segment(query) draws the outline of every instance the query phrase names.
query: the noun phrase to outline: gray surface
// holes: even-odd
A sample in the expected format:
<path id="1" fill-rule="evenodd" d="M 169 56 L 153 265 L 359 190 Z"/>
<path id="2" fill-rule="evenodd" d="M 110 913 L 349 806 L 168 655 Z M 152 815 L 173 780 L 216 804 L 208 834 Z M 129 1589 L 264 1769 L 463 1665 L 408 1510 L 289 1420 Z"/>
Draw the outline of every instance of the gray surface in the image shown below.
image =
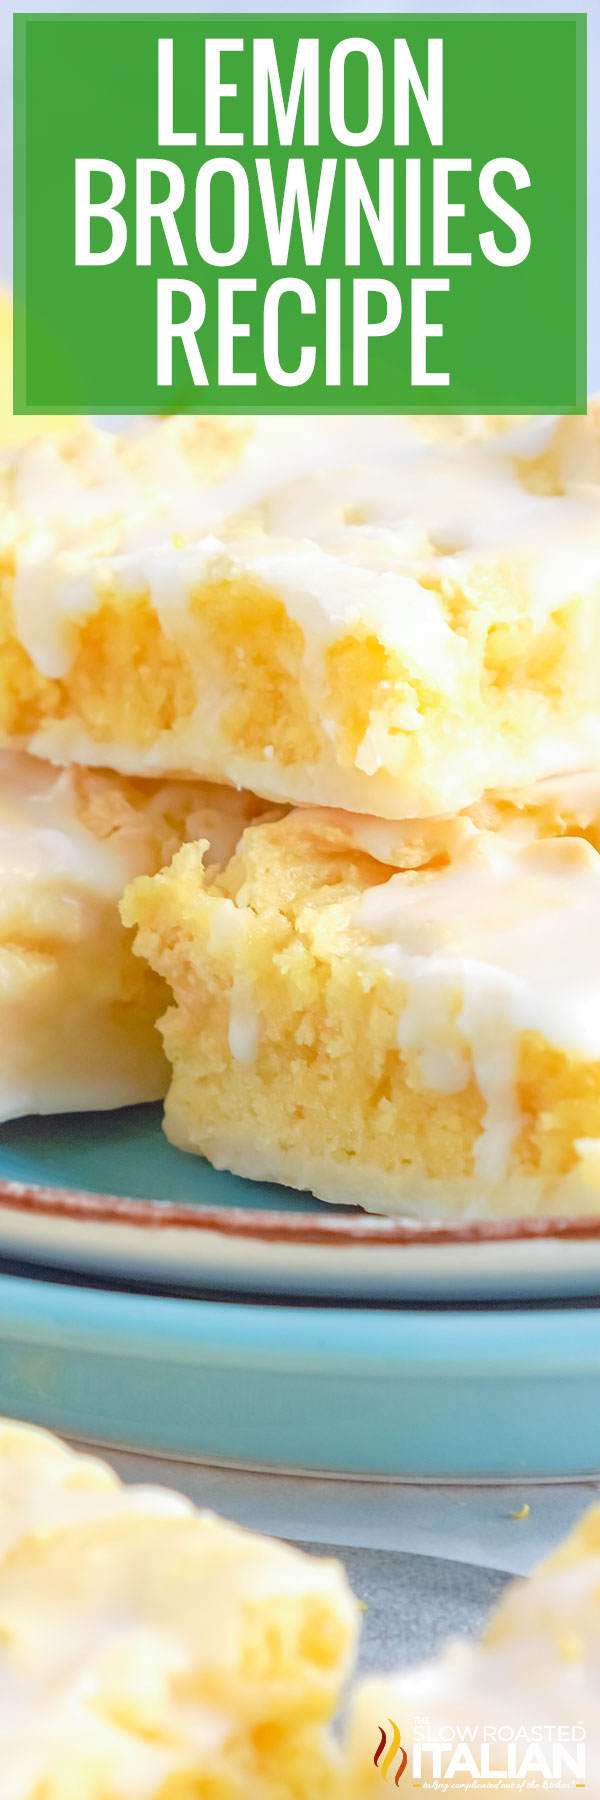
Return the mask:
<path id="1" fill-rule="evenodd" d="M 523 1504 L 524 1492 L 502 1488 L 456 1488 L 332 1480 L 220 1469 L 92 1446 L 108 1459 L 124 1480 L 178 1488 L 202 1507 L 213 1509 L 240 1524 L 290 1540 L 314 1555 L 338 1557 L 344 1563 L 353 1591 L 365 1607 L 361 1625 L 359 1665 L 363 1672 L 406 1666 L 434 1653 L 442 1643 L 454 1636 L 477 1637 L 508 1578 L 506 1569 L 486 1565 L 485 1541 L 494 1539 L 485 1522 L 494 1518 L 507 1533 L 520 1567 L 528 1567 L 540 1555 L 538 1498 L 549 1496 L 546 1488 L 531 1494 L 529 1519 L 514 1520 L 510 1512 Z M 405 1548 L 377 1547 L 365 1534 L 365 1526 L 377 1520 L 377 1502 L 384 1495 L 389 1503 L 389 1515 L 396 1521 L 396 1541 L 404 1540 Z M 576 1487 L 554 1490 L 568 1505 L 569 1519 L 579 1513 L 589 1496 Z M 429 1544 L 439 1554 L 416 1554 L 415 1542 L 419 1521 L 425 1526 L 431 1501 L 434 1509 L 429 1519 Z M 358 1541 L 348 1541 L 348 1512 L 354 1506 Z M 483 1552 L 477 1563 L 469 1555 L 468 1544 L 481 1541 Z M 555 1522 L 546 1535 L 554 1543 L 561 1534 Z"/>
<path id="2" fill-rule="evenodd" d="M 103 1450 L 125 1481 L 142 1481 L 181 1489 L 200 1506 L 208 1507 L 252 1529 L 296 1540 L 337 1544 L 352 1548 L 399 1551 L 524 1575 L 566 1535 L 585 1508 L 600 1501 L 600 1480 L 476 1485 L 363 1480 L 234 1469 L 125 1451 Z M 518 1518 L 525 1502 L 530 1508 L 528 1516 Z"/>
<path id="3" fill-rule="evenodd" d="M 366 1608 L 362 1620 L 358 1667 L 364 1672 L 404 1667 L 434 1653 L 449 1638 L 458 1636 L 475 1637 L 483 1630 L 494 1604 L 508 1582 L 506 1573 L 420 1555 L 306 1543 L 299 1546 L 316 1555 L 338 1555 L 346 1568 L 353 1591 Z"/>

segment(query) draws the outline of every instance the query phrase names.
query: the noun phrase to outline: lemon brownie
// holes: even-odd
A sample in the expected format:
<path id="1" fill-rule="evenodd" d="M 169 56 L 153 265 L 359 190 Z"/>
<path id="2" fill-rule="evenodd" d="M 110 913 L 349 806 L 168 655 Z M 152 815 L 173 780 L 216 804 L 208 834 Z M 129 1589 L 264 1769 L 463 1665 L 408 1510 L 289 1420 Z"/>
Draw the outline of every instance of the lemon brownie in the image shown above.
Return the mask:
<path id="1" fill-rule="evenodd" d="M 28 1113 L 104 1108 L 159 1098 L 165 1093 L 169 1073 L 155 1023 L 168 997 L 161 981 L 132 957 L 130 936 L 121 923 L 117 906 L 125 885 L 136 874 L 157 871 L 187 837 L 209 836 L 214 862 L 227 862 L 245 822 L 258 807 L 252 797 L 194 782 L 132 780 L 100 771 L 53 768 L 25 755 L 0 751 L 0 990 L 3 1032 L 0 1053 L 0 1120 Z"/>
<path id="2" fill-rule="evenodd" d="M 510 1583 L 480 1644 L 452 1643 L 433 1661 L 396 1675 L 371 1677 L 361 1684 L 354 1700 L 347 1747 L 348 1766 L 344 1789 L 345 1800 L 377 1800 L 385 1780 L 390 1790 L 418 1787 L 450 1793 L 468 1788 L 487 1797 L 506 1791 L 575 1791 L 584 1788 L 591 1800 L 600 1800 L 600 1506 L 588 1512 L 562 1546 L 525 1581 Z"/>
<path id="3" fill-rule="evenodd" d="M 174 1000 L 160 1024 L 173 1075 L 166 1103 L 165 1130 L 175 1145 L 206 1155 L 217 1167 L 310 1190 L 328 1202 L 360 1202 L 369 1209 L 424 1218 L 600 1212 L 600 779 L 593 775 L 540 783 L 532 790 L 489 800 L 457 817 L 397 824 L 307 809 L 247 829 L 231 862 L 216 880 L 203 867 L 203 846 L 187 844 L 156 878 L 136 881 L 124 897 L 122 916 L 137 932 L 135 949 L 170 986 Z"/>
<path id="4" fill-rule="evenodd" d="M 357 1610 L 341 1567 L 226 1524 L 166 1490 L 123 1487 L 106 1466 L 76 1455 L 43 1433 L 0 1421 L 0 1762 L 3 1800 L 201 1800 L 330 1800 L 340 1763 L 327 1729 L 352 1658 Z"/>
<path id="5" fill-rule="evenodd" d="M 105 765 L 129 774 L 188 773 L 237 784 L 276 800 L 333 806 L 395 818 L 459 810 L 488 790 L 538 778 L 559 768 L 600 767 L 600 439 L 597 409 L 586 418 L 515 422 L 358 419 L 167 420 L 133 438 L 88 430 L 5 452 L 0 473 L 0 737 L 53 761 Z"/>

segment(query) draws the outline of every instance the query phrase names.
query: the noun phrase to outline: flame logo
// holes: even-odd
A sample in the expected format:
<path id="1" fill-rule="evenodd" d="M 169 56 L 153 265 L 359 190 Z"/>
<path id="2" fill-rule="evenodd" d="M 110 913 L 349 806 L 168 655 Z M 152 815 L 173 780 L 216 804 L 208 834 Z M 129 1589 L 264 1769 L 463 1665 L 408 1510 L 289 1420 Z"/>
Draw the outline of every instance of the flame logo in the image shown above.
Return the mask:
<path id="1" fill-rule="evenodd" d="M 388 1774 L 397 1756 L 401 1757 L 394 1780 L 394 1784 L 397 1789 L 407 1764 L 408 1759 L 406 1750 L 401 1746 L 401 1738 L 399 1729 L 395 1721 L 389 1719 L 388 1723 L 392 1729 L 391 1741 L 388 1747 L 388 1735 L 385 1728 L 379 1727 L 381 1738 L 373 1760 L 384 1781 L 387 1782 Z M 383 1760 L 380 1766 L 380 1760 L 383 1755 Z"/>

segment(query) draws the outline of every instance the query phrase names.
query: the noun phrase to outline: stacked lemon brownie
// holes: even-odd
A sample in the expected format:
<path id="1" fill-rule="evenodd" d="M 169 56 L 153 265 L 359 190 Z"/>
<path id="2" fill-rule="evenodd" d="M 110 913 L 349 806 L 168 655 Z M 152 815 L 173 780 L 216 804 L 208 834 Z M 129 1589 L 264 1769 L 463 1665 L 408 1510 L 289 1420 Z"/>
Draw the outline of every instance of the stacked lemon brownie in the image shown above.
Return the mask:
<path id="1" fill-rule="evenodd" d="M 354 1697 L 348 1736 L 346 1800 L 376 1800 L 386 1779 L 391 1790 L 417 1787 L 452 1793 L 455 1787 L 488 1797 L 503 1791 L 585 1791 L 594 1800 L 600 1795 L 600 1507 L 587 1512 L 565 1543 L 526 1580 L 509 1584 L 480 1643 L 455 1642 L 433 1661 L 401 1673 L 373 1677 L 362 1683 Z"/>
<path id="2" fill-rule="evenodd" d="M 326 1199 L 427 1216 L 600 1211 L 600 959 L 596 930 L 600 829 L 600 420 L 595 409 L 573 420 L 170 420 L 137 435 L 115 438 L 89 430 L 28 445 L 3 459 L 3 577 L 0 610 L 0 736 L 6 747 L 51 763 L 113 769 L 124 780 L 211 784 L 217 809 L 231 786 L 249 797 L 228 800 L 231 844 L 211 848 L 211 831 L 186 819 L 171 867 L 139 871 L 121 906 L 128 951 L 134 929 L 140 968 L 160 983 L 163 1042 L 173 1070 L 165 1126 L 175 1142 L 229 1168 L 310 1188 Z"/>
<path id="3" fill-rule="evenodd" d="M 119 900 L 132 877 L 159 871 L 186 839 L 207 841 L 215 870 L 229 861 L 247 821 L 273 810 L 250 794 L 185 775 L 134 778 L 111 771 L 118 761 L 109 744 L 105 769 L 94 755 L 89 769 L 61 756 L 46 760 L 18 747 L 10 726 L 17 706 L 31 719 L 36 690 L 35 661 L 7 633 L 0 648 L 0 683 L 5 745 L 0 754 L 0 997 L 3 1032 L 0 1048 L 0 1121 L 24 1114 L 110 1108 L 163 1097 L 170 1077 L 156 1022 L 169 1000 L 164 982 L 132 957 L 131 936 L 119 918 Z M 71 509 L 64 471 L 72 470 L 75 486 L 89 484 L 78 525 L 93 556 L 93 531 L 109 535 L 129 490 L 104 486 L 98 472 L 120 459 L 111 439 L 67 421 L 37 421 L 44 434 L 28 442 L 32 422 L 13 420 L 10 381 L 11 307 L 0 292 L 0 429 L 8 446 L 0 455 L 0 614 L 10 619 L 23 561 L 54 551 L 59 562 L 77 535 L 76 506 Z M 151 680 L 142 645 L 131 639 L 125 656 L 116 637 L 104 665 L 92 659 L 93 681 L 109 710 L 112 702 L 130 707 L 129 682 Z M 35 640 L 42 661 L 52 610 L 51 591 L 41 580 Z M 156 485 L 152 472 L 155 448 L 141 442 L 135 452 L 141 481 L 156 504 Z M 140 694 L 136 689 L 130 710 L 134 730 Z"/>
<path id="4" fill-rule="evenodd" d="M 203 870 L 203 849 L 188 844 L 157 878 L 136 883 L 122 904 L 125 921 L 138 924 L 137 949 L 167 981 L 175 999 L 161 1025 L 174 1076 L 166 1103 L 166 1126 L 172 1141 L 237 1171 L 311 1189 L 325 1199 L 424 1218 L 499 1216 L 600 1210 L 600 809 L 600 778 L 572 779 L 450 818 L 410 823 L 402 828 L 340 813 L 294 811 L 279 823 L 248 828 L 228 868 L 216 880 Z"/>
<path id="5" fill-rule="evenodd" d="M 557 771 L 600 764 L 598 570 L 599 419 L 535 420 L 510 430 L 476 423 L 349 418 L 168 421 L 139 436 L 118 438 L 90 430 L 68 437 L 37 440 L 5 459 L 0 490 L 3 503 L 0 728 L 5 738 L 52 760 L 104 765 L 135 775 L 186 773 L 241 785 L 277 801 L 333 806 L 393 818 L 460 810 L 487 789 L 501 789 Z"/>
<path id="6" fill-rule="evenodd" d="M 480 1645 L 454 1644 L 429 1665 L 360 1682 L 350 1696 L 348 1730 L 331 1729 L 357 1637 L 358 1610 L 340 1567 L 238 1529 L 161 1490 L 122 1487 L 104 1464 L 74 1454 L 42 1432 L 0 1420 L 0 1764 L 2 1800 L 364 1800 L 393 1788 L 474 1786 L 486 1796 L 507 1784 L 547 1792 L 554 1785 L 572 1793 L 585 1785 L 592 1800 L 600 1797 L 600 1512 L 591 1510 L 566 1544 L 528 1580 L 509 1586 Z"/>

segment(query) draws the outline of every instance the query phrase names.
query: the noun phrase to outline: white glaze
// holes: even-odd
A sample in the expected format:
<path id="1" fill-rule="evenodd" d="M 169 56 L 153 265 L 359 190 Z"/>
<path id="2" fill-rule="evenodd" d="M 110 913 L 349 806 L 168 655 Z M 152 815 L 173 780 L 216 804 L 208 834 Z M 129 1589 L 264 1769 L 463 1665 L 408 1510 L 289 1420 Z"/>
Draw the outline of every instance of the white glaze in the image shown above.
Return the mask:
<path id="1" fill-rule="evenodd" d="M 223 957 L 233 960 L 234 972 L 229 997 L 228 1043 L 233 1060 L 245 1064 L 252 1064 L 257 1056 L 259 1037 L 259 1019 L 252 993 L 252 985 L 246 973 L 235 966 L 246 942 L 247 930 L 246 916 L 238 895 L 238 906 L 229 897 L 213 898 L 211 905 L 211 920 L 207 949 L 218 961 Z"/>
<path id="2" fill-rule="evenodd" d="M 131 833 L 116 833 L 101 840 L 79 817 L 76 799 L 76 778 L 72 769 L 56 769 L 34 759 L 9 752 L 0 752 L 0 869 L 2 873 L 2 896 L 5 901 L 8 888 L 22 894 L 25 910 L 28 888 L 55 886 L 59 897 L 70 887 L 93 896 L 118 899 L 126 882 L 133 878 L 137 859 Z M 144 836 L 145 824 L 141 814 L 138 839 Z"/>
<path id="3" fill-rule="evenodd" d="M 367 891 L 357 905 L 353 923 L 373 941 L 368 953 L 404 989 L 407 1004 L 399 1012 L 398 1045 L 419 1051 L 424 1084 L 445 1091 L 461 1091 L 468 1071 L 453 1042 L 457 1029 L 486 1104 L 484 1126 L 475 1151 L 476 1170 L 485 1182 L 500 1182 L 508 1171 L 510 1150 L 519 1126 L 515 1081 L 519 1033 L 528 1030 L 538 1032 L 553 1046 L 594 1059 L 600 1058 L 600 856 L 584 839 L 566 838 L 524 842 L 493 833 L 478 833 L 451 864 L 437 872 L 397 873 L 382 885 Z M 449 1042 L 454 1048 L 450 1062 L 446 1054 Z"/>

